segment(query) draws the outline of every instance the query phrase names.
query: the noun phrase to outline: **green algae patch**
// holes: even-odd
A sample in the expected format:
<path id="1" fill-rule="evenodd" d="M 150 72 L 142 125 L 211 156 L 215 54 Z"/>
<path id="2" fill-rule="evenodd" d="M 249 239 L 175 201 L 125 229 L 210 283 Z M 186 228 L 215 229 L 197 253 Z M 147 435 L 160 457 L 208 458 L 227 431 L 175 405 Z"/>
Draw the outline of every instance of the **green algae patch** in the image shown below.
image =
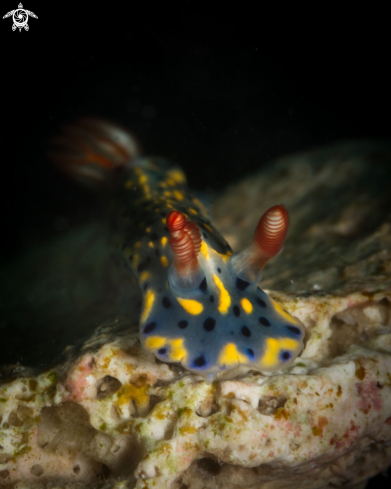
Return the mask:
<path id="1" fill-rule="evenodd" d="M 56 383 L 58 379 L 57 376 L 56 372 L 52 371 L 47 375 L 47 379 L 52 383 Z"/>

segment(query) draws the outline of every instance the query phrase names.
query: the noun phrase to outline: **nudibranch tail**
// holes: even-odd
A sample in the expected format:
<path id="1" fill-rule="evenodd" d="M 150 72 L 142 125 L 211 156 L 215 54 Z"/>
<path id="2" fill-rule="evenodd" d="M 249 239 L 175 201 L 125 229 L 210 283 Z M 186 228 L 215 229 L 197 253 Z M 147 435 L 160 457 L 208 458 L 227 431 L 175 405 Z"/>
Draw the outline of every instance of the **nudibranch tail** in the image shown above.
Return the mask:
<path id="1" fill-rule="evenodd" d="M 79 120 L 77 124 L 64 127 L 61 135 L 52 140 L 53 149 L 49 153 L 49 157 L 58 168 L 75 180 L 84 183 L 104 183 L 111 178 L 111 172 L 139 155 L 140 149 L 136 139 L 127 131 L 117 126 L 102 120 L 86 118 Z"/>
<path id="2" fill-rule="evenodd" d="M 85 119 L 74 126 L 67 127 L 61 137 L 57 139 L 57 150 L 50 156 L 61 169 L 77 180 L 105 182 L 111 191 L 104 194 L 114 202 L 108 207 L 112 211 L 111 228 L 114 243 L 138 280 L 143 298 L 140 320 L 140 339 L 145 349 L 151 352 L 161 361 L 179 363 L 186 369 L 211 377 L 220 371 L 243 365 L 263 371 L 277 371 L 291 364 L 303 348 L 304 328 L 300 321 L 292 316 L 258 287 L 263 267 L 282 247 L 288 227 L 288 213 L 282 205 L 272 207 L 261 217 L 250 245 L 240 252 L 233 255 L 232 250 L 210 221 L 204 205 L 187 187 L 185 176 L 179 166 L 161 158 L 138 157 L 139 149 L 132 135 L 117 126 L 101 120 Z"/>

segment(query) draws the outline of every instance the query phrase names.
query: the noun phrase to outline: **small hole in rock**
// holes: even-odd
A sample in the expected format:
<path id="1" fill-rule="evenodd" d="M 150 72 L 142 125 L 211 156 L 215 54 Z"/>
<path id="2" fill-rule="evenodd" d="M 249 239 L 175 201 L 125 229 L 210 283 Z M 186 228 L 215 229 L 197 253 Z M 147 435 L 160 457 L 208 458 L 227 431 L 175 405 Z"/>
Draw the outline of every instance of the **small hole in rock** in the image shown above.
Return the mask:
<path id="1" fill-rule="evenodd" d="M 99 478 L 102 480 L 108 480 L 111 474 L 111 472 L 108 466 L 104 464 L 102 464 L 101 469 L 101 473 Z"/>
<path id="2" fill-rule="evenodd" d="M 129 404 L 129 412 L 130 416 L 134 417 L 138 417 L 139 416 L 139 412 L 137 404 L 135 400 L 133 399 L 132 398 Z"/>
<path id="3" fill-rule="evenodd" d="M 209 474 L 215 476 L 219 474 L 220 474 L 222 466 L 218 461 L 208 457 L 207 457 L 200 459 L 197 461 L 197 465 L 200 469 Z"/>
<path id="4" fill-rule="evenodd" d="M 31 474 L 37 477 L 41 476 L 44 472 L 43 468 L 38 464 L 36 464 L 32 466 L 30 470 Z"/>
<path id="5" fill-rule="evenodd" d="M 155 395 L 151 395 L 149 401 L 149 411 L 151 411 L 155 405 L 157 405 L 161 400 L 161 398 L 160 397 Z"/>
<path id="6" fill-rule="evenodd" d="M 285 403 L 287 402 L 287 398 L 283 397 L 267 396 L 260 399 L 258 405 L 258 409 L 261 414 L 269 416 L 274 414 L 277 410 L 278 409 L 284 407 Z"/>
<path id="7" fill-rule="evenodd" d="M 119 380 L 111 376 L 105 376 L 97 382 L 97 399 L 103 399 L 109 397 L 120 389 L 122 385 Z"/>
<path id="8" fill-rule="evenodd" d="M 10 475 L 8 470 L 0 470 L 0 479 L 5 479 L 9 478 Z"/>

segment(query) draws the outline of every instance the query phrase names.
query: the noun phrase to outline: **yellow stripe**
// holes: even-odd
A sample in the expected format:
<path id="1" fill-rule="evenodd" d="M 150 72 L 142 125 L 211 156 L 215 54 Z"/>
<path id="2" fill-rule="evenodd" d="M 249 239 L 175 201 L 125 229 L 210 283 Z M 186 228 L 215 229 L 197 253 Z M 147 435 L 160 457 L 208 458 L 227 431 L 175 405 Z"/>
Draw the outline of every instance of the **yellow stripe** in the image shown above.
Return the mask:
<path id="1" fill-rule="evenodd" d="M 203 225 L 207 230 L 213 234 L 214 234 L 214 231 L 211 226 L 205 223 L 203 223 Z"/>
<path id="2" fill-rule="evenodd" d="M 299 321 L 288 313 L 284 311 L 281 305 L 272 299 L 271 300 L 276 312 L 280 314 L 286 321 L 290 322 L 294 321 L 297 325 L 298 322 Z"/>
<path id="3" fill-rule="evenodd" d="M 139 261 L 139 257 L 140 258 L 138 254 L 135 254 L 133 258 L 132 265 L 134 269 L 137 267 Z"/>
<path id="4" fill-rule="evenodd" d="M 201 246 L 200 250 L 201 252 L 208 261 L 209 257 L 208 247 L 204 241 L 203 240 Z"/>
<path id="5" fill-rule="evenodd" d="M 220 293 L 219 298 L 219 302 L 218 309 L 221 314 L 226 314 L 231 303 L 231 299 L 229 294 L 228 292 L 225 288 L 222 282 L 217 275 L 214 274 L 213 277 L 216 284 L 219 289 Z"/>
<path id="6" fill-rule="evenodd" d="M 141 319 L 140 319 L 142 323 L 146 321 L 150 314 L 155 299 L 155 295 L 151 290 L 147 290 L 144 300 L 144 305 L 143 310 L 141 315 Z"/>

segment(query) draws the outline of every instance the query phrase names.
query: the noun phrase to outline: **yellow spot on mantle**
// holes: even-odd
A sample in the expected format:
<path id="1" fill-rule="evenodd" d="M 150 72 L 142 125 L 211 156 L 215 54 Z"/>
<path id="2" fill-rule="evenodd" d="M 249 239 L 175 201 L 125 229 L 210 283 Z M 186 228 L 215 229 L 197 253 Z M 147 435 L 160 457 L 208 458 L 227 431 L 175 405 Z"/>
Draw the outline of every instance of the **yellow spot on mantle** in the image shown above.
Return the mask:
<path id="1" fill-rule="evenodd" d="M 229 294 L 227 290 L 225 288 L 222 282 L 217 275 L 213 274 L 213 277 L 216 285 L 219 289 L 220 292 L 219 299 L 218 311 L 222 314 L 226 314 L 231 303 L 231 299 Z"/>
<path id="2" fill-rule="evenodd" d="M 169 346 L 170 348 L 169 357 L 170 361 L 179 362 L 185 360 L 187 356 L 187 352 L 183 345 L 184 340 L 180 338 L 175 339 L 171 339 L 160 336 L 152 336 L 147 338 L 145 342 L 145 347 L 150 350 L 155 351 L 159 349 L 164 346 Z"/>
<path id="3" fill-rule="evenodd" d="M 184 197 L 183 193 L 177 190 L 174 190 L 173 192 L 173 196 L 178 200 L 180 201 L 184 199 Z"/>
<path id="4" fill-rule="evenodd" d="M 168 258 L 167 260 L 166 255 L 165 257 L 164 255 L 160 257 L 160 260 L 163 266 L 166 267 L 168 266 Z"/>
<path id="5" fill-rule="evenodd" d="M 248 363 L 248 358 L 240 353 L 238 351 L 235 344 L 229 342 L 222 350 L 218 360 L 221 365 L 236 365 L 240 363 Z"/>
<path id="6" fill-rule="evenodd" d="M 283 350 L 295 351 L 299 347 L 299 343 L 293 339 L 287 338 L 278 339 L 272 338 L 268 338 L 266 341 L 266 350 L 264 355 L 261 359 L 260 363 L 261 367 L 268 368 L 274 368 L 280 366 L 279 353 Z"/>
<path id="7" fill-rule="evenodd" d="M 140 175 L 139 179 L 139 183 L 142 184 L 146 183 L 147 181 L 147 176 L 145 174 L 141 174 L 143 175 Z"/>
<path id="8" fill-rule="evenodd" d="M 150 278 L 150 273 L 147 271 L 145 271 L 141 273 L 140 277 L 140 281 L 144 282 L 146 280 L 149 278 Z"/>
<path id="9" fill-rule="evenodd" d="M 167 241 L 167 236 L 166 238 L 165 236 L 161 238 L 161 245 L 164 247 L 166 245 Z"/>
<path id="10" fill-rule="evenodd" d="M 125 183 L 125 188 L 128 189 L 132 188 L 134 186 L 134 182 L 131 180 L 127 180 Z"/>
<path id="11" fill-rule="evenodd" d="M 179 298 L 177 298 L 178 301 L 185 310 L 189 313 L 193 315 L 197 315 L 200 314 L 203 310 L 203 305 L 199 302 L 195 300 Z"/>
<path id="12" fill-rule="evenodd" d="M 149 350 L 154 350 L 158 349 L 162 347 L 166 344 L 166 340 L 164 337 L 158 336 L 151 336 L 146 339 L 145 344 L 146 348 L 151 349 Z"/>
<path id="13" fill-rule="evenodd" d="M 147 291 L 144 298 L 144 305 L 140 320 L 142 323 L 146 321 L 150 314 L 155 299 L 155 295 L 151 290 L 147 290 Z"/>
<path id="14" fill-rule="evenodd" d="M 179 170 L 170 170 L 166 172 L 167 178 L 171 178 L 176 181 L 174 182 L 180 183 L 184 183 L 187 181 L 183 172 Z"/>
<path id="15" fill-rule="evenodd" d="M 154 244 L 151 240 L 148 244 L 149 247 L 152 248 L 154 247 Z"/>
<path id="16" fill-rule="evenodd" d="M 183 345 L 184 340 L 182 339 L 177 339 L 169 341 L 169 342 L 171 346 L 170 360 L 175 362 L 179 362 L 184 360 L 187 356 L 187 352 Z"/>
<path id="17" fill-rule="evenodd" d="M 253 310 L 253 307 L 251 303 L 247 298 L 243 298 L 241 301 L 241 305 L 243 309 L 247 314 L 251 314 Z"/>

